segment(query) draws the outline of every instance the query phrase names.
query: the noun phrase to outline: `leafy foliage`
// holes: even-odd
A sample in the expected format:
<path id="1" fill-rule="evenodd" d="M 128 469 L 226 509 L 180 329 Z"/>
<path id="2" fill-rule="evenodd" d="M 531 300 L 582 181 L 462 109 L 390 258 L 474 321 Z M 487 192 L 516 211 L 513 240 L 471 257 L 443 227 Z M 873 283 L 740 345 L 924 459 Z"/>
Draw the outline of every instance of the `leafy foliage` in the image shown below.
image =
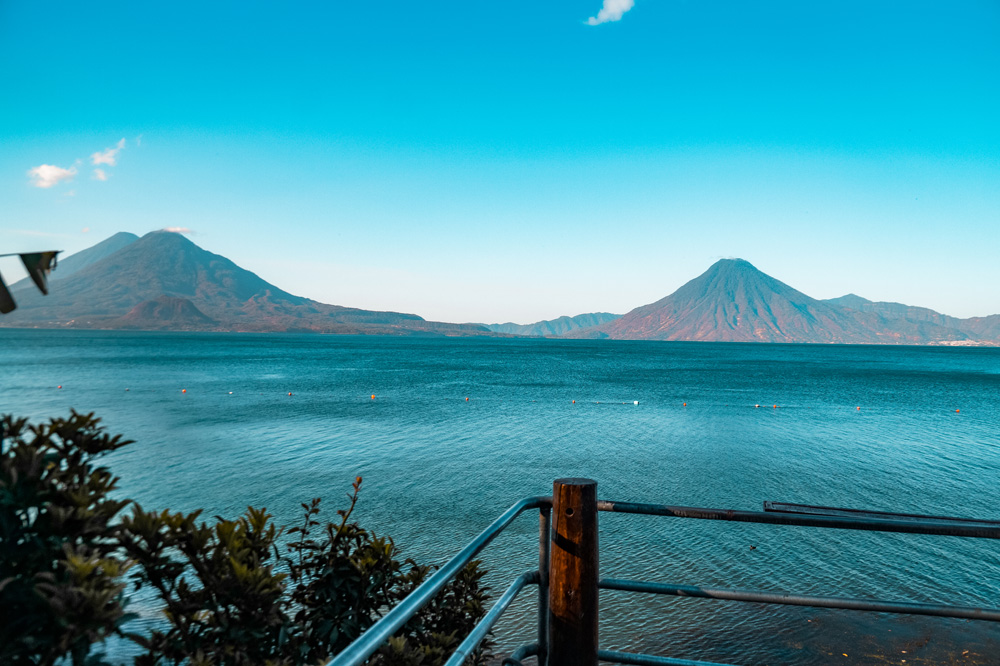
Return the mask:
<path id="1" fill-rule="evenodd" d="M 113 520 L 129 501 L 109 498 L 118 481 L 107 468 L 93 465 L 94 459 L 131 442 L 102 433 L 94 416 L 73 413 L 69 419 L 53 419 L 47 424 L 28 426 L 26 420 L 5 416 L 0 419 L 0 664 L 50 664 L 68 654 L 74 664 L 84 664 L 91 645 L 116 632 L 129 616 L 125 614 L 122 575 L 130 565 L 118 548 L 119 529 Z"/>
<path id="2" fill-rule="evenodd" d="M 71 418 L 28 428 L 26 421 L 4 416 L 0 454 L 0 664 L 48 665 L 69 656 L 75 665 L 96 663 L 90 647 L 113 634 L 134 641 L 144 652 L 134 660 L 137 666 L 181 665 L 303 666 L 321 663 L 343 649 L 427 578 L 433 569 L 408 559 L 401 563 L 393 540 L 370 533 L 351 520 L 363 480 L 358 476 L 336 522 L 322 523 L 319 498 L 303 505 L 303 521 L 290 529 L 279 526 L 265 509 L 250 508 L 235 521 L 216 516 L 213 523 L 200 520 L 202 513 L 148 512 L 133 501 L 109 499 L 119 480 L 104 467 L 95 466 L 96 458 L 131 442 L 104 434 L 94 416 L 73 413 Z M 371 666 L 440 666 L 483 614 L 489 590 L 482 583 L 484 572 L 474 561 L 370 660 Z M 151 588 L 163 607 L 163 620 L 146 634 L 126 631 L 126 573 L 129 569 L 134 589 Z M 488 642 L 469 661 L 482 665 L 490 658 Z M 131 503 L 130 515 L 118 515 Z"/>

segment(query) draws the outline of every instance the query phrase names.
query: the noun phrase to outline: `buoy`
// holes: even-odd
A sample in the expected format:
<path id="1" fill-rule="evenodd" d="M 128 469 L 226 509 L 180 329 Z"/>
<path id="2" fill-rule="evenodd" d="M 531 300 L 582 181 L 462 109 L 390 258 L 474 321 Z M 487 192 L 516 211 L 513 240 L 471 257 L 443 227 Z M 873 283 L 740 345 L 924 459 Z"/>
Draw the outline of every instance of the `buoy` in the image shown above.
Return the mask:
<path id="1" fill-rule="evenodd" d="M 755 408 L 759 408 L 760 406 L 759 404 L 755 404 Z"/>
<path id="2" fill-rule="evenodd" d="M 955 410 L 956 413 L 960 413 L 960 410 L 958 409 Z"/>
<path id="3" fill-rule="evenodd" d="M 126 388 L 125 390 L 127 393 L 130 389 L 128 388 Z"/>
<path id="4" fill-rule="evenodd" d="M 634 405 L 638 405 L 639 403 L 640 402 L 636 400 L 634 401 L 633 402 Z"/>
<path id="5" fill-rule="evenodd" d="M 684 401 L 683 406 L 685 406 L 686 408 L 687 404 L 686 401 L 685 403 Z"/>
<path id="6" fill-rule="evenodd" d="M 293 395 L 290 391 L 288 394 L 288 396 L 292 396 Z"/>
<path id="7" fill-rule="evenodd" d="M 857 409 L 857 411 L 860 411 L 860 406 L 858 406 Z"/>
<path id="8" fill-rule="evenodd" d="M 62 385 L 58 385 L 57 387 L 58 389 L 62 389 Z"/>
<path id="9" fill-rule="evenodd" d="M 776 403 L 773 407 L 775 410 L 777 407 Z"/>
<path id="10" fill-rule="evenodd" d="M 572 400 L 572 402 L 574 405 L 576 401 L 574 400 Z"/>
<path id="11" fill-rule="evenodd" d="M 231 395 L 234 393 L 231 391 L 230 390 L 229 395 Z"/>
<path id="12" fill-rule="evenodd" d="M 186 393 L 186 389 L 182 389 L 182 393 Z"/>
<path id="13" fill-rule="evenodd" d="M 469 398 L 467 397 L 466 396 L 465 401 L 469 401 Z"/>

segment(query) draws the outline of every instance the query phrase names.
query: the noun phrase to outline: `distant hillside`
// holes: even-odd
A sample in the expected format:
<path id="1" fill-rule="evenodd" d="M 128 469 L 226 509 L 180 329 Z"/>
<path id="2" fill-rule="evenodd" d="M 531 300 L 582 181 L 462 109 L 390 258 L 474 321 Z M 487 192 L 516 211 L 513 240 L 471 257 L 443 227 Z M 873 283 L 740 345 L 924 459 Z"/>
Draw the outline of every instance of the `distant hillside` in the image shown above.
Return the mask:
<path id="1" fill-rule="evenodd" d="M 823 300 L 827 303 L 861 312 L 871 312 L 890 319 L 907 319 L 915 321 L 925 321 L 944 326 L 957 327 L 962 320 L 935 312 L 931 309 L 906 305 L 892 302 L 874 302 L 853 294 L 848 294 L 841 297 Z"/>
<path id="2" fill-rule="evenodd" d="M 892 302 L 874 302 L 853 294 L 848 294 L 839 298 L 827 299 L 825 302 L 858 311 L 875 313 L 882 318 L 907 322 L 912 325 L 929 324 L 948 329 L 955 329 L 969 336 L 969 340 L 991 341 L 1000 339 L 1000 315 L 962 319 L 939 313 L 931 309 Z"/>
<path id="3" fill-rule="evenodd" d="M 607 313 L 587 313 L 572 317 L 564 316 L 551 320 L 546 320 L 524 325 L 512 323 L 496 324 L 485 324 L 488 329 L 495 332 L 526 336 L 560 336 L 570 332 L 603 324 L 616 319 L 622 315 Z"/>
<path id="4" fill-rule="evenodd" d="M 597 327 L 570 333 L 569 337 L 602 337 L 618 339 L 731 341 L 738 342 L 775 342 L 901 344 L 1000 344 L 1000 316 L 959 320 L 922 308 L 912 308 L 898 304 L 879 304 L 851 295 L 829 301 L 814 299 L 763 273 L 744 260 L 727 258 L 716 263 L 703 274 L 657 302 L 637 308 L 620 318 Z"/>
<path id="5" fill-rule="evenodd" d="M 20 308 L 0 320 L 0 326 L 206 330 L 247 331 L 310 331 L 332 333 L 424 335 L 490 335 L 484 327 L 424 321 L 418 315 L 389 312 L 376 312 L 321 303 L 287 293 L 223 257 L 204 250 L 180 234 L 154 231 L 109 253 L 102 242 L 83 257 L 88 262 L 55 284 L 46 297 L 29 285 L 13 291 Z M 104 242 L 122 243 L 129 238 L 116 236 Z M 53 276 L 64 268 L 60 264 Z"/>

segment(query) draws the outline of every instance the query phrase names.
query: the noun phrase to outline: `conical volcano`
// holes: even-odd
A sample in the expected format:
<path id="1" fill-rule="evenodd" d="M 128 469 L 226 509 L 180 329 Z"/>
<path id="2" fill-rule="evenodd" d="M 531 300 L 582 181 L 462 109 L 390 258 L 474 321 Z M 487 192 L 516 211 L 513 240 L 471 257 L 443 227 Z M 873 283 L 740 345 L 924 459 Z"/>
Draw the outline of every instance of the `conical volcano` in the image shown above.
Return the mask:
<path id="1" fill-rule="evenodd" d="M 884 341 L 856 317 L 840 308 L 812 298 L 760 271 L 747 261 L 740 259 L 724 259 L 715 263 L 703 274 L 687 283 L 672 294 L 654 303 L 637 308 L 619 319 L 594 329 L 600 334 L 615 339 L 687 340 L 746 342 L 794 342 L 859 343 Z"/>

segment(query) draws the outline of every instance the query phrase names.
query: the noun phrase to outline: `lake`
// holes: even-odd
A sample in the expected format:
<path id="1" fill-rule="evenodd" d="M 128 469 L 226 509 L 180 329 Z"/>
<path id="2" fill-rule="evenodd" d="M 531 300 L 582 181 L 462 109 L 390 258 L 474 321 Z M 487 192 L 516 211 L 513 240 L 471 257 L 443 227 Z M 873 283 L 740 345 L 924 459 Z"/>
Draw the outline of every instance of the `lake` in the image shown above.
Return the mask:
<path id="1" fill-rule="evenodd" d="M 323 496 L 326 516 L 342 506 L 354 476 L 365 477 L 356 518 L 379 533 L 392 535 L 403 554 L 424 562 L 443 562 L 518 498 L 551 492 L 552 479 L 571 476 L 596 478 L 600 498 L 759 511 L 764 500 L 867 509 L 985 518 L 1000 518 L 1000 349 L 972 348 L 362 337 L 15 330 L 0 330 L 0 411 L 36 418 L 95 411 L 110 429 L 137 441 L 109 459 L 124 492 L 149 508 L 196 509 L 233 518 L 249 505 L 265 506 L 283 521 L 296 520 L 300 502 Z M 601 514 L 601 575 L 691 584 L 1000 607 L 1000 543 L 989 540 L 870 533 Z M 602 593 L 601 647 L 748 664 L 1000 663 L 1000 632 L 990 623 L 612 593 Z M 537 519 L 533 513 L 521 518 L 482 555 L 495 589 L 537 564 Z M 527 592 L 497 631 L 505 650 L 532 641 L 535 596 Z"/>

